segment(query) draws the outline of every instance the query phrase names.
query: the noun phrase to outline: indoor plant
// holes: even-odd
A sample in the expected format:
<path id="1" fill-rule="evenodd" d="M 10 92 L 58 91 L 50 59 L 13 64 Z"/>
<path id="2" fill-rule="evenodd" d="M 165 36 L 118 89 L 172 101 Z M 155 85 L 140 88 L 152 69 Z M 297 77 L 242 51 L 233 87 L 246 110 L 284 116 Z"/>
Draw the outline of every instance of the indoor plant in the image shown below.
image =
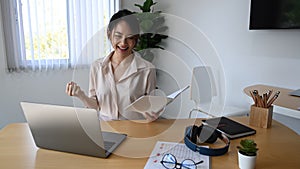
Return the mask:
<path id="1" fill-rule="evenodd" d="M 153 0 L 145 0 L 144 4 L 142 5 L 138 4 L 134 4 L 142 11 L 136 13 L 138 19 L 140 23 L 141 32 L 138 43 L 137 44 L 135 50 L 139 52 L 143 58 L 151 62 L 153 60 L 154 56 L 152 52 L 151 53 L 151 49 L 155 48 L 164 49 L 160 44 L 162 40 L 167 38 L 168 36 L 162 33 L 165 32 L 168 28 L 168 27 L 164 25 L 165 20 L 164 16 L 161 15 L 161 11 L 154 11 L 153 6 L 158 3 L 157 2 L 153 2 Z"/>
<path id="2" fill-rule="evenodd" d="M 238 158 L 239 168 L 242 169 L 254 169 L 255 167 L 256 160 L 258 148 L 257 149 L 257 145 L 254 140 L 250 139 L 244 139 L 240 141 L 240 146 L 237 146 L 238 150 Z"/>

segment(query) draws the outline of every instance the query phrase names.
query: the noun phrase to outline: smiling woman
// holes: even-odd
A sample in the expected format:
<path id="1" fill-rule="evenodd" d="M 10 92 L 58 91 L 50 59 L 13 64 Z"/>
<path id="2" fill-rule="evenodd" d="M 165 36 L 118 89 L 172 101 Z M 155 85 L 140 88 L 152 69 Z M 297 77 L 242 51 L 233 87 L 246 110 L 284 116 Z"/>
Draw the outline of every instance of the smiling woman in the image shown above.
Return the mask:
<path id="1" fill-rule="evenodd" d="M 139 35 L 139 23 L 134 13 L 125 9 L 114 14 L 110 20 L 107 31 L 107 35 L 112 45 L 113 50 L 110 54 L 103 58 L 100 58 L 93 62 L 90 69 L 90 75 L 89 92 L 88 97 L 85 93 L 76 83 L 72 82 L 67 83 L 66 88 L 66 93 L 70 96 L 74 96 L 79 98 L 84 103 L 86 107 L 96 109 L 99 113 L 99 118 L 105 120 L 122 120 L 126 119 L 133 120 L 146 118 L 149 121 L 153 121 L 157 119 L 159 115 L 159 112 L 148 112 L 142 113 L 126 110 L 126 107 L 139 98 L 144 95 L 148 95 L 152 94 L 156 86 L 156 71 L 154 66 L 149 62 L 143 59 L 138 53 L 133 50 L 137 42 Z"/>
<path id="2" fill-rule="evenodd" d="M 95 0 L 84 1 L 68 0 L 69 1 L 53 0 L 49 1 L 43 0 L 1 0 L 2 13 L 5 36 L 5 40 L 7 60 L 7 67 L 9 71 L 30 70 L 40 70 L 60 68 L 68 68 L 76 65 L 89 65 L 93 59 L 87 57 L 98 57 L 99 49 L 102 54 L 108 51 L 108 45 L 104 44 L 96 49 L 89 51 L 89 55 L 84 58 L 80 58 L 82 55 L 82 51 L 89 40 L 99 31 L 103 29 L 108 22 L 108 18 L 119 9 L 119 0 L 105 0 L 101 1 Z"/>

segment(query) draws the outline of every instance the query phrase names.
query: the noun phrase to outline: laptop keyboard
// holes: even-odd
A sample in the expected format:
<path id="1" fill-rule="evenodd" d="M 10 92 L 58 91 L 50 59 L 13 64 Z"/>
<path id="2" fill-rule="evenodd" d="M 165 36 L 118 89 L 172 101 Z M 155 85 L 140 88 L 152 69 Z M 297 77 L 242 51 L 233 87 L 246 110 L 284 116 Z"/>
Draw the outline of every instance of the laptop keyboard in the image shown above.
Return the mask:
<path id="1" fill-rule="evenodd" d="M 115 143 L 115 142 L 104 141 L 104 146 L 105 150 L 109 150 Z"/>

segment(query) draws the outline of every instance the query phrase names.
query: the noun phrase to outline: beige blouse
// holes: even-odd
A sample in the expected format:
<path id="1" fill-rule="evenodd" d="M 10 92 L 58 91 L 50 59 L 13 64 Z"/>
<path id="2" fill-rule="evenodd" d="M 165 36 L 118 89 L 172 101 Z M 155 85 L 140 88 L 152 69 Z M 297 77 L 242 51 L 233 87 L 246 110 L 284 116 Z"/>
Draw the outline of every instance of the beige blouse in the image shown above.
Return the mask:
<path id="1" fill-rule="evenodd" d="M 155 67 L 149 62 L 143 59 L 138 53 L 134 52 L 133 55 L 129 56 L 120 63 L 115 69 L 115 75 L 113 72 L 112 65 L 110 59 L 113 53 L 104 58 L 101 58 L 92 63 L 90 71 L 89 96 L 97 98 L 99 105 L 99 117 L 104 120 L 110 120 L 133 119 L 144 119 L 143 115 L 139 113 L 133 112 L 125 112 L 125 108 L 131 103 L 143 95 L 147 95 L 155 89 L 156 83 L 156 74 Z"/>

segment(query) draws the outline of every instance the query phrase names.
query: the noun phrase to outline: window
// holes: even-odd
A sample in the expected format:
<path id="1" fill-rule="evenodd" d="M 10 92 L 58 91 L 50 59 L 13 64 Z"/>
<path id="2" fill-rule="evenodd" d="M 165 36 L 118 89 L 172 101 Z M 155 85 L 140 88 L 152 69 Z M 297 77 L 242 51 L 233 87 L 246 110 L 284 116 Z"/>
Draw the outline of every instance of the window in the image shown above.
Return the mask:
<path id="1" fill-rule="evenodd" d="M 7 67 L 9 71 L 30 70 L 44 70 L 60 68 L 66 68 L 84 65 L 88 65 L 97 58 L 105 56 L 108 52 L 110 46 L 107 42 L 105 26 L 109 23 L 109 19 L 119 8 L 119 4 L 118 0 L 32 0 L 1 0 L 1 9 L 3 21 L 7 61 Z"/>

